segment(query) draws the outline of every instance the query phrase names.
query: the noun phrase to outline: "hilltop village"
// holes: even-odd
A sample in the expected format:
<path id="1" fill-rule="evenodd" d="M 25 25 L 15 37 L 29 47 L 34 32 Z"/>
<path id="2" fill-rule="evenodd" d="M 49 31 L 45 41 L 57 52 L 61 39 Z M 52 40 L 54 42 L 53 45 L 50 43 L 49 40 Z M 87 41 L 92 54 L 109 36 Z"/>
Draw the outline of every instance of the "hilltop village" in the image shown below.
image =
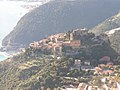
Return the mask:
<path id="1" fill-rule="evenodd" d="M 112 52 L 111 48 L 108 48 L 110 43 L 108 38 L 107 35 L 96 36 L 92 33 L 89 33 L 88 30 L 84 29 L 75 29 L 77 30 L 72 30 L 66 33 L 60 33 L 52 35 L 42 40 L 36 42 L 30 43 L 29 48 L 23 52 L 30 51 L 28 52 L 27 52 L 27 56 L 32 57 L 39 58 L 40 53 L 41 54 L 52 55 L 52 57 L 57 59 L 58 60 L 62 59 L 63 56 L 66 56 L 68 59 L 70 64 L 65 67 L 60 67 L 58 71 L 58 76 L 62 77 L 62 84 L 60 88 L 60 90 L 118 90 L 118 89 L 120 86 L 120 78 L 118 78 L 120 71 L 120 66 L 118 65 L 114 65 L 113 57 L 112 55 L 117 56 L 110 52 L 111 50 Z M 97 47 L 101 49 L 99 50 L 103 50 L 106 48 L 106 50 L 109 52 L 99 51 L 94 51 L 95 53 L 90 49 L 94 47 L 97 48 Z M 100 55 L 98 56 L 97 57 L 97 52 Z M 100 49 L 95 49 L 98 50 Z"/>
<path id="2" fill-rule="evenodd" d="M 81 41 L 79 39 L 81 33 L 82 33 L 86 34 L 87 32 L 86 30 L 82 31 L 82 32 L 78 30 L 74 30 L 74 31 L 66 33 L 67 34 L 63 33 L 56 34 L 49 36 L 49 37 L 38 42 L 34 42 L 29 45 L 31 49 L 32 48 L 35 48 L 39 49 L 37 48 L 41 49 L 42 52 L 50 52 L 55 54 L 58 55 L 62 54 L 64 51 L 66 55 L 67 54 L 71 55 L 76 54 L 78 49 L 79 49 L 81 45 Z"/>
<path id="3" fill-rule="evenodd" d="M 86 49 L 93 44 L 94 46 L 94 44 L 98 45 L 102 45 L 104 42 L 108 43 L 109 41 L 107 37 L 108 36 L 103 35 L 105 36 L 96 36 L 92 33 L 88 33 L 88 30 L 86 29 L 75 29 L 77 30 L 72 30 L 65 33 L 60 33 L 52 35 L 42 40 L 36 42 L 30 43 L 29 48 L 33 49 L 37 49 L 41 50 L 42 53 L 47 52 L 58 55 L 58 56 L 62 54 L 69 55 L 69 56 L 73 56 L 73 57 L 78 54 L 78 53 L 81 48 L 83 49 L 87 48 Z M 89 54 L 89 51 L 88 52 Z"/>
<path id="4" fill-rule="evenodd" d="M 75 29 L 77 30 L 72 30 L 64 33 L 60 33 L 51 35 L 39 41 L 35 41 L 29 44 L 27 48 L 20 48 L 21 52 L 17 53 L 12 57 L 0 63 L 0 88 L 5 87 L 4 89 L 7 90 L 119 90 L 120 88 L 120 59 L 119 55 L 111 46 L 111 44 L 107 35 L 106 34 L 102 34 L 97 36 L 94 34 L 89 32 L 89 30 L 85 29 Z"/>

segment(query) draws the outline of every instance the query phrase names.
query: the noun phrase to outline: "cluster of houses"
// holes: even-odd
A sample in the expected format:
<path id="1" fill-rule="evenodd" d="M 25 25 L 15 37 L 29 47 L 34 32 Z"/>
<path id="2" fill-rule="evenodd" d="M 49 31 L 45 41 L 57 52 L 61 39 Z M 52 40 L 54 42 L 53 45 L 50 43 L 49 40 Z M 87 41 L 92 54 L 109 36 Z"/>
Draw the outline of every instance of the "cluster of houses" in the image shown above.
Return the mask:
<path id="1" fill-rule="evenodd" d="M 86 83 L 78 83 L 80 84 L 76 83 L 77 84 L 63 85 L 61 88 L 61 90 L 119 90 L 120 89 L 120 85 L 117 81 L 116 83 L 116 79 L 115 81 L 114 78 L 106 77 L 102 77 L 104 78 L 100 78 L 97 84 L 96 82 L 96 85 L 90 85 Z M 72 79 L 73 81 L 73 78 Z M 100 85 L 97 85 L 98 84 Z"/>
<path id="2" fill-rule="evenodd" d="M 77 69 L 79 71 L 83 70 L 84 71 L 94 71 L 95 76 L 96 74 L 99 75 L 112 75 L 114 72 L 113 67 L 112 69 L 113 63 L 112 61 L 111 61 L 109 56 L 105 56 L 101 58 L 100 61 L 102 62 L 106 62 L 106 64 L 99 64 L 98 66 L 94 67 L 92 66 L 90 60 L 84 60 L 86 61 L 77 60 L 79 59 L 74 60 L 74 64 L 73 67 L 72 65 L 70 69 L 72 70 Z"/>
<path id="3" fill-rule="evenodd" d="M 95 74 L 104 75 L 112 75 L 114 72 L 113 68 L 111 68 L 113 65 L 113 63 L 110 59 L 110 57 L 106 56 L 102 57 L 100 60 L 101 62 L 105 62 L 105 64 L 99 64 L 98 67 L 95 67 Z"/>
<path id="4" fill-rule="evenodd" d="M 80 38 L 83 37 L 80 35 L 85 35 L 89 32 L 85 29 L 81 30 L 77 29 L 78 30 L 74 30 L 67 33 L 61 33 L 52 35 L 47 38 L 44 39 L 37 42 L 30 43 L 29 47 L 32 48 L 41 49 L 39 50 L 44 51 L 46 50 L 51 52 L 52 54 L 57 55 L 62 55 L 64 53 L 67 55 L 74 55 L 78 54 L 78 51 L 81 46 L 81 42 Z M 92 66 L 90 60 L 86 60 L 82 61 L 84 60 L 75 59 L 74 62 L 73 66 L 69 66 L 71 67 L 64 69 L 66 68 L 61 68 L 65 70 L 66 70 L 70 69 L 68 70 L 73 70 L 77 69 L 79 71 L 93 71 L 95 76 L 98 75 L 98 76 L 107 75 L 112 75 L 114 74 L 114 70 L 111 67 L 113 66 L 113 62 L 111 61 L 109 56 L 106 56 L 102 57 L 99 61 L 102 63 L 95 67 L 93 65 Z M 64 85 L 62 88 L 62 90 L 93 90 L 93 87 L 88 85 L 85 83 L 75 83 L 78 85 L 66 85 L 68 86 Z M 96 42 L 100 41 L 99 40 L 95 38 L 94 41 Z M 103 64 L 103 62 L 104 62 L 106 63 Z"/>
<path id="5" fill-rule="evenodd" d="M 94 67 L 90 64 L 90 60 L 89 62 L 88 60 L 83 62 L 81 60 L 77 60 L 76 58 L 74 65 L 70 67 L 72 68 L 69 68 L 72 70 L 77 69 L 79 71 L 83 70 L 84 71 L 94 70 Z"/>
<path id="6" fill-rule="evenodd" d="M 88 70 L 92 71 L 90 70 L 94 71 L 94 72 L 93 76 L 97 76 L 96 75 L 101 77 L 100 81 L 99 79 L 100 82 L 98 84 L 102 86 L 92 85 L 94 86 L 92 86 L 87 83 L 80 82 L 78 85 L 78 83 L 74 84 L 64 85 L 63 86 L 61 90 L 119 90 L 118 87 L 119 89 L 120 85 L 116 80 L 111 78 L 112 77 L 116 76 L 115 75 L 113 67 L 114 66 L 112 61 L 111 61 L 109 56 L 105 56 L 101 58 L 100 57 L 100 61 L 101 63 L 104 62 L 105 64 L 99 64 L 98 66 L 94 67 L 92 66 L 89 60 L 88 61 L 84 61 L 78 60 L 79 59 L 74 60 L 74 64 L 73 67 L 72 65 L 70 69 L 72 70 L 77 69 L 79 71 L 83 70 L 84 71 L 88 71 Z M 101 76 L 105 76 L 106 75 L 111 75 L 111 77 L 106 77 L 108 76 L 104 77 Z M 93 78 L 91 77 L 86 77 L 89 78 Z"/>
<path id="7" fill-rule="evenodd" d="M 81 70 L 82 70 L 86 71 L 91 70 L 95 72 L 93 76 L 94 78 L 94 76 L 96 77 L 98 76 L 101 77 L 97 83 L 94 84 L 96 85 L 94 85 L 87 83 L 83 82 L 79 82 L 77 78 L 70 77 L 66 77 L 65 79 L 69 79 L 77 83 L 67 84 L 63 85 L 61 88 L 61 90 L 119 90 L 120 88 L 120 83 L 116 80 L 114 78 L 114 70 L 109 67 L 113 67 L 113 63 L 111 62 L 109 57 L 107 56 L 102 57 L 100 60 L 104 60 L 108 62 L 105 64 L 99 64 L 98 67 L 93 67 L 90 63 L 90 61 L 86 61 L 82 62 L 83 61 L 79 60 L 76 59 L 73 66 L 70 68 L 71 70 L 76 69 L 80 71 Z M 111 76 L 104 76 L 106 75 L 113 75 Z M 86 77 L 89 78 L 93 78 L 91 77 Z M 96 75 L 97 73 L 97 76 Z"/>
<path id="8" fill-rule="evenodd" d="M 81 42 L 79 38 L 80 38 L 81 32 L 82 34 L 84 33 L 88 33 L 88 31 L 79 29 L 77 30 L 73 30 L 72 32 L 68 33 L 61 33 L 52 35 L 45 39 L 41 40 L 37 42 L 30 43 L 29 47 L 31 48 L 35 48 L 40 49 L 44 51 L 45 50 L 49 50 L 53 53 L 56 54 L 60 54 L 64 52 L 69 55 L 70 53 L 70 55 L 75 54 L 77 54 L 77 50 L 80 48 L 81 44 Z"/>

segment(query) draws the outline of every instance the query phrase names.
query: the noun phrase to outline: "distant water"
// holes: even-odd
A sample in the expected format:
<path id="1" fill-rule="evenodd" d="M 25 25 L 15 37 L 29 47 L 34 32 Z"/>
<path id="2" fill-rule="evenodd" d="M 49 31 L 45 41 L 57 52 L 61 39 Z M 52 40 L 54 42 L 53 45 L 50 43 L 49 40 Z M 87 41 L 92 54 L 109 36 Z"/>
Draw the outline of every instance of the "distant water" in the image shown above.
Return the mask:
<path id="1" fill-rule="evenodd" d="M 30 9 L 21 7 L 21 5 L 37 5 L 35 4 L 40 5 L 43 3 L 39 2 L 30 2 L 16 1 L 0 1 L 0 47 L 1 45 L 2 39 L 9 33 L 11 32 L 9 31 L 12 31 L 14 27 L 15 27 L 17 23 L 23 15 L 25 15 L 28 11 L 29 13 L 29 11 L 31 8 Z"/>
<path id="2" fill-rule="evenodd" d="M 7 59 L 7 55 L 6 57 L 5 55 L 0 53 L 0 61 Z"/>
<path id="3" fill-rule="evenodd" d="M 39 2 L 30 2 L 16 1 L 0 1 L 0 46 L 1 48 L 1 43 L 3 38 L 9 33 L 11 32 L 9 31 L 12 31 L 14 27 L 15 27 L 17 23 L 23 15 L 24 15 L 32 9 L 30 8 L 24 8 L 20 6 L 25 5 L 25 6 L 30 5 L 40 5 L 43 3 Z M 0 52 L 0 61 L 7 59 L 8 56 L 4 53 L 2 52 Z"/>

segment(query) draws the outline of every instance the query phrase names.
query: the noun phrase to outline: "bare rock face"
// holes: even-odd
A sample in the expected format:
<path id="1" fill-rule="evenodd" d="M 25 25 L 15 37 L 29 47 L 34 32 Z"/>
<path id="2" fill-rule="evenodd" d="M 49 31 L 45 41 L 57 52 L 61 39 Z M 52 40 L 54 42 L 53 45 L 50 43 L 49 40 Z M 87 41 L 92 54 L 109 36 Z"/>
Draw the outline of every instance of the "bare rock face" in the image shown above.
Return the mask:
<path id="1" fill-rule="evenodd" d="M 112 48 L 116 50 L 115 51 L 120 55 L 120 28 L 116 28 L 118 29 L 114 29 L 109 32 L 114 32 L 110 34 L 109 33 L 109 38 L 111 45 Z"/>
<path id="2" fill-rule="evenodd" d="M 23 17 L 21 19 L 16 26 L 12 32 L 3 39 L 2 45 L 6 47 L 7 46 L 14 48 L 14 46 L 25 46 L 34 41 L 37 41 L 51 34 L 62 32 L 66 32 L 65 31 L 77 28 L 82 28 L 84 27 L 91 28 L 95 26 L 102 21 L 118 12 L 120 9 L 120 4 L 119 6 L 120 0 L 58 0 L 55 1 L 52 1 L 39 7 L 32 11 L 27 14 Z"/>

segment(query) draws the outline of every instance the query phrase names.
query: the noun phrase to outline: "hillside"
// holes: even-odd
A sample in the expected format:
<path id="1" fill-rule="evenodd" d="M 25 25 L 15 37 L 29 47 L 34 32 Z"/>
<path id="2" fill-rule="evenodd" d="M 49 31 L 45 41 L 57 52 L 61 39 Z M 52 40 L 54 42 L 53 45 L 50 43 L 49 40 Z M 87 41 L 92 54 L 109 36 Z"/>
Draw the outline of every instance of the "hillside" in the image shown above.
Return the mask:
<path id="1" fill-rule="evenodd" d="M 120 9 L 120 4 L 119 6 L 120 0 L 114 0 L 116 1 L 110 0 L 71 0 L 73 1 L 67 0 L 55 0 L 57 1 L 52 1 L 39 7 L 32 11 L 27 14 L 23 17 L 21 19 L 16 26 L 12 32 L 3 39 L 2 45 L 6 47 L 8 48 L 6 49 L 16 49 L 27 45 L 31 42 L 36 41 L 45 37 L 52 34 L 62 32 L 69 30 L 75 29 L 80 27 L 80 28 L 84 27 L 91 28 L 95 26 L 102 21 L 118 12 Z"/>
<path id="2" fill-rule="evenodd" d="M 0 89 L 3 90 L 38 90 L 39 87 L 40 89 L 40 82 L 42 83 L 42 81 L 40 81 L 38 80 L 40 79 L 44 81 L 45 80 L 46 87 L 51 86 L 53 86 L 46 83 L 50 83 L 52 84 L 52 81 L 48 82 L 47 82 L 47 78 L 49 80 L 53 79 L 51 80 L 58 78 L 57 81 L 58 79 L 57 83 L 58 81 L 59 83 L 59 77 L 56 76 L 57 72 L 57 71 L 53 70 L 56 69 L 61 66 L 61 65 L 65 63 L 65 65 L 67 60 L 63 59 L 59 60 L 60 61 L 56 60 L 50 56 L 44 55 L 39 56 L 39 59 L 34 58 L 28 59 L 23 58 L 19 57 L 21 55 L 14 57 L 15 58 L 14 60 L 10 60 L 10 59 L 4 61 L 0 63 L 0 72 L 1 70 L 0 77 Z M 63 63 L 61 64 L 59 66 L 59 63 Z M 55 65 L 57 66 L 54 66 Z"/>
<path id="3" fill-rule="evenodd" d="M 97 35 L 99 35 L 105 33 L 109 36 L 109 38 L 111 45 L 112 48 L 116 50 L 115 51 L 119 53 L 120 55 L 120 48 L 119 50 L 120 46 L 120 39 L 119 41 L 120 35 L 120 13 L 117 14 L 107 19 L 103 22 L 99 24 L 88 32 L 92 32 L 96 34 Z"/>
<path id="4" fill-rule="evenodd" d="M 120 36 L 120 28 L 115 28 L 117 29 L 113 29 L 105 33 L 107 33 L 108 34 L 111 45 L 111 47 L 115 49 L 115 51 L 119 53 L 120 56 L 120 38 L 119 40 Z"/>
<path id="5" fill-rule="evenodd" d="M 113 29 L 120 27 L 120 13 L 117 14 L 107 19 L 103 22 L 99 24 L 89 31 L 95 33 L 96 35 L 100 35 L 100 34 L 110 30 Z"/>
<path id="6" fill-rule="evenodd" d="M 88 31 L 87 30 L 83 30 L 77 29 L 78 30 L 67 31 L 69 32 L 55 34 L 50 36 L 45 39 L 36 42 L 30 43 L 30 46 L 26 48 L 20 53 L 8 59 L 1 62 L 0 63 L 0 89 L 5 90 L 38 90 L 42 87 L 46 87 L 44 90 L 48 90 L 46 88 L 50 88 L 52 89 L 50 90 L 55 90 L 52 88 L 57 88 L 63 86 L 61 85 L 74 84 L 78 84 L 81 82 L 86 82 L 91 81 L 92 77 L 90 79 L 86 79 L 86 81 L 82 81 L 82 79 L 80 79 L 81 81 L 78 80 L 79 78 L 90 75 L 89 76 L 93 75 L 93 72 L 87 72 L 83 70 L 79 70 L 81 66 L 78 67 L 74 69 L 75 65 L 75 60 L 81 60 L 83 66 L 85 65 L 83 64 L 86 60 L 92 64 L 89 67 L 97 66 L 100 62 L 99 59 L 105 56 L 109 56 L 112 61 L 114 62 L 118 54 L 110 47 L 109 38 L 105 35 L 101 35 L 96 37 L 93 33 L 88 33 Z"/>

